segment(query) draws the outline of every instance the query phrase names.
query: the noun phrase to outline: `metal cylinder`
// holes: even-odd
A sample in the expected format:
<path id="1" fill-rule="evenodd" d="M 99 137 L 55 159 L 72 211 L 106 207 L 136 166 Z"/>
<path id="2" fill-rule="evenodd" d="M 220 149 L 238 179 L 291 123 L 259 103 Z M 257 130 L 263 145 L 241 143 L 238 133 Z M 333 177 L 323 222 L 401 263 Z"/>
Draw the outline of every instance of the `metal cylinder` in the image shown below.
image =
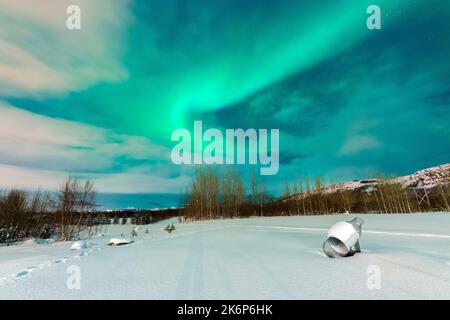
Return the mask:
<path id="1" fill-rule="evenodd" d="M 357 252 L 360 252 L 359 238 L 361 237 L 362 225 L 365 222 L 360 218 L 355 218 L 351 220 L 346 222 L 339 222 L 334 225 L 329 229 L 328 233 L 327 238 L 323 245 L 323 250 L 326 255 L 331 258 L 344 257 L 351 256 Z"/>

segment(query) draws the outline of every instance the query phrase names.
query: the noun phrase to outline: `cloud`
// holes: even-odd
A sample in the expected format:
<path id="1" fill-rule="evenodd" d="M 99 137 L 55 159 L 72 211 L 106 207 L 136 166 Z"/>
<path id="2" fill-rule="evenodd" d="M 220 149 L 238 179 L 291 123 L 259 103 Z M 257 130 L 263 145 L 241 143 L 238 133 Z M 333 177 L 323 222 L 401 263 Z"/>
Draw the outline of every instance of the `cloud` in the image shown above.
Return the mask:
<path id="1" fill-rule="evenodd" d="M 177 194 L 181 193 L 191 180 L 191 178 L 187 175 L 182 175 L 171 178 L 166 178 L 153 174 L 147 174 L 145 175 L 126 172 L 118 174 L 96 175 L 94 177 L 96 187 L 104 192 L 115 193 L 168 193 Z"/>
<path id="2" fill-rule="evenodd" d="M 118 134 L 113 131 L 67 120 L 47 117 L 19 109 L 0 103 L 0 117 L 2 121 L 0 128 L 0 162 L 21 163 L 25 165 L 44 168 L 75 170 L 107 170 L 119 156 L 135 160 L 169 160 L 170 150 L 163 146 L 154 144 L 145 137 Z"/>
<path id="3" fill-rule="evenodd" d="M 12 107 L 0 102 L 0 118 L 2 122 L 0 129 L 0 163 L 3 167 L 2 178 L 2 186 L 10 186 L 19 185 L 21 181 L 26 186 L 54 187 L 55 183 L 70 174 L 100 178 L 99 185 L 107 190 L 137 190 L 132 185 L 131 181 L 135 181 L 147 190 L 151 189 L 146 181 L 158 182 L 151 188 L 165 190 L 165 186 L 173 179 L 174 171 L 160 168 L 167 165 L 170 160 L 170 150 L 163 146 L 155 144 L 145 137 L 118 134 L 110 130 L 66 120 L 47 117 Z M 119 180 L 124 183 L 108 186 L 108 181 L 114 182 Z M 157 172 L 158 176 L 152 176 L 153 172 Z M 42 177 L 41 182 L 37 177 Z"/>
<path id="4" fill-rule="evenodd" d="M 0 188 L 23 188 L 33 190 L 41 188 L 48 188 L 55 191 L 63 181 L 68 178 L 68 174 L 61 171 L 41 170 L 37 170 L 11 165 L 0 164 L 0 175 L 2 178 Z"/>
<path id="5" fill-rule="evenodd" d="M 348 181 L 349 177 L 353 177 L 363 179 L 371 177 L 375 177 L 378 172 L 379 172 L 379 168 L 371 166 L 361 165 L 355 166 L 337 166 L 332 169 L 326 173 L 327 180 L 332 183 L 336 183 L 336 181 Z"/>
<path id="6" fill-rule="evenodd" d="M 338 156 L 345 156 L 354 155 L 368 150 L 377 149 L 381 147 L 381 143 L 376 139 L 378 138 L 368 135 L 356 135 L 349 138 L 341 147 L 338 151 Z"/>
<path id="7" fill-rule="evenodd" d="M 127 10 L 128 1 L 120 1 L 98 0 L 94 1 L 82 0 L 42 0 L 37 3 L 32 0 L 15 1 L 11 0 L 2 0 L 0 4 L 1 17 L 0 22 L 0 95 L 13 97 L 32 96 L 41 96 L 45 94 L 59 94 L 83 89 L 102 81 L 116 82 L 126 79 L 128 74 L 126 69 L 119 60 L 123 53 L 122 45 L 124 45 L 126 28 L 131 21 L 131 17 Z M 67 30 L 65 22 L 67 18 L 66 8 L 73 3 L 81 7 L 82 26 L 81 30 Z"/>
<path id="8" fill-rule="evenodd" d="M 179 193 L 188 183 L 191 179 L 186 175 L 182 175 L 172 178 L 166 178 L 148 174 L 139 174 L 124 172 L 119 174 L 96 174 L 72 173 L 72 176 L 82 179 L 93 179 L 96 189 L 105 193 Z M 38 170 L 17 166 L 0 164 L 0 175 L 2 178 L 2 188 L 8 187 L 11 188 L 22 188 L 30 190 L 35 190 L 41 188 L 52 191 L 58 189 L 63 181 L 64 181 L 70 176 L 66 171 L 44 170 Z"/>

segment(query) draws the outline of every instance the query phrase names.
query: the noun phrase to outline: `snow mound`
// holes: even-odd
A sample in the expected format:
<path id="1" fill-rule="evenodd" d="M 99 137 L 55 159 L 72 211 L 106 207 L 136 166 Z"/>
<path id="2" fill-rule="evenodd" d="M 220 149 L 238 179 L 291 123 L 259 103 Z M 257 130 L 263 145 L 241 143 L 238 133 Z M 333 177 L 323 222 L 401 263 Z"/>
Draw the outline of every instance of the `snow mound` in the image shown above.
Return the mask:
<path id="1" fill-rule="evenodd" d="M 135 242 L 131 239 L 123 238 L 112 238 L 108 241 L 108 245 L 112 246 L 116 246 L 129 244 Z"/>
<path id="2" fill-rule="evenodd" d="M 81 240 L 73 243 L 70 249 L 71 250 L 79 250 L 88 249 L 86 248 L 92 247 L 92 243 L 85 240 Z"/>
<path id="3" fill-rule="evenodd" d="M 29 239 L 28 239 L 24 241 L 23 241 L 22 245 L 25 246 L 37 246 L 38 244 L 37 239 L 33 238 Z"/>

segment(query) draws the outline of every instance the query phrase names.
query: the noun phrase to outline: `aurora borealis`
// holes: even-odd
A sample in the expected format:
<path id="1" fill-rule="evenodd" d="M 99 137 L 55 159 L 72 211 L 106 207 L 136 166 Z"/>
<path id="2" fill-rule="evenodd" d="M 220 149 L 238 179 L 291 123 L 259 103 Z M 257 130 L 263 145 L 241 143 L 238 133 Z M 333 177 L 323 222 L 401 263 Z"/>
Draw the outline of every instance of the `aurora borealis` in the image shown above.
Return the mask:
<path id="1" fill-rule="evenodd" d="M 93 178 L 99 191 L 129 193 L 154 192 L 179 192 L 189 180 L 193 168 L 170 163 L 171 131 L 181 127 L 191 128 L 194 120 L 201 120 L 208 126 L 218 128 L 280 128 L 280 172 L 268 181 L 273 192 L 280 191 L 284 179 L 304 175 L 321 175 L 332 181 L 364 178 L 377 172 L 403 174 L 450 161 L 450 2 L 443 0 L 323 0 L 319 1 L 271 0 L 256 1 L 228 0 L 118 0 L 26 1 L 0 0 L 0 185 L 4 187 L 16 186 L 54 188 L 68 175 Z M 74 31 L 65 29 L 66 7 L 70 4 L 78 4 L 82 11 L 82 29 Z M 382 30 L 366 29 L 366 8 L 371 4 L 378 4 L 382 11 Z"/>

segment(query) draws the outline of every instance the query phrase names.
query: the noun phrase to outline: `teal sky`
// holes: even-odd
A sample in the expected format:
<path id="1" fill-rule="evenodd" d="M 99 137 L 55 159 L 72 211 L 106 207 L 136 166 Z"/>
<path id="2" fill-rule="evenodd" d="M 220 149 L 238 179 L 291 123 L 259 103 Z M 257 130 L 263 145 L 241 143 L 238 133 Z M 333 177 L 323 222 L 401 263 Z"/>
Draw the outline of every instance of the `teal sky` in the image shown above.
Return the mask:
<path id="1" fill-rule="evenodd" d="M 370 176 L 382 172 L 386 174 L 407 174 L 426 167 L 450 162 L 450 2 L 443 0 L 354 0 L 289 1 L 285 0 L 244 1 L 238 0 L 132 0 L 62 1 L 52 0 L 24 1 L 0 0 L 0 173 L 2 186 L 13 186 L 55 188 L 68 175 L 94 179 L 99 191 L 128 193 L 165 192 L 177 193 L 188 183 L 193 167 L 173 165 L 170 160 L 171 132 L 179 127 L 192 128 L 193 120 L 202 120 L 207 127 L 228 128 L 280 128 L 280 173 L 267 179 L 271 191 L 276 192 L 282 188 L 282 181 L 304 175 L 322 175 L 329 181 L 339 181 Z M 66 9 L 69 4 L 78 4 L 82 11 L 82 30 L 71 30 L 65 28 Z M 366 8 L 371 4 L 379 4 L 382 14 L 382 30 L 368 30 Z M 242 171 L 247 174 L 250 167 L 243 167 Z"/>

